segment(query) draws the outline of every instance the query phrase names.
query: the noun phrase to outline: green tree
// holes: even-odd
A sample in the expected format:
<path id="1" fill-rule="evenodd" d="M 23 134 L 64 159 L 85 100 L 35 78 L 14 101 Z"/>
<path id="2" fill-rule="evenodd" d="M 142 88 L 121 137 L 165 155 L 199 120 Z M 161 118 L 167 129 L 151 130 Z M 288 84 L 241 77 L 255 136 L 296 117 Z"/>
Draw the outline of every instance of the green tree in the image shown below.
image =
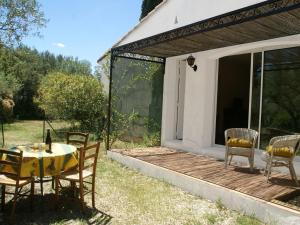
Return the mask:
<path id="1" fill-rule="evenodd" d="M 0 99 L 3 98 L 8 97 L 12 98 L 10 97 L 19 90 L 20 86 L 20 84 L 18 80 L 12 76 L 5 76 L 3 72 L 0 72 Z"/>
<path id="2" fill-rule="evenodd" d="M 57 57 L 57 61 L 56 65 L 53 69 L 53 71 L 55 71 L 68 74 L 73 74 L 88 75 L 92 75 L 91 64 L 89 61 L 85 60 L 78 60 L 78 58 L 69 57 L 65 57 L 61 55 L 60 55 L 58 56 Z"/>
<path id="3" fill-rule="evenodd" d="M 16 78 L 22 85 L 18 92 L 13 96 L 16 104 L 14 111 L 19 118 L 24 119 L 35 119 L 42 118 L 43 115 L 37 105 L 33 102 L 33 98 L 37 93 L 37 89 L 40 83 L 40 80 L 50 72 L 60 72 L 72 75 L 72 74 L 91 75 L 91 64 L 87 61 L 82 61 L 72 57 L 68 57 L 60 55 L 56 56 L 48 51 L 40 53 L 36 50 L 21 45 L 16 48 L 12 48 L 4 47 L 0 48 L 0 70 L 8 77 Z"/>
<path id="4" fill-rule="evenodd" d="M 140 20 L 142 19 L 150 12 L 159 4 L 164 0 L 143 0 L 141 10 Z"/>
<path id="5" fill-rule="evenodd" d="M 106 100 L 103 91 L 102 85 L 95 77 L 91 76 L 69 75 L 61 73 L 52 73 L 42 79 L 40 86 L 38 90 L 38 94 L 36 101 L 40 107 L 44 110 L 47 116 L 56 119 L 61 119 L 70 121 L 74 124 L 79 121 L 81 130 L 97 132 L 99 138 L 104 127 L 104 119 L 106 104 Z"/>
<path id="6" fill-rule="evenodd" d="M 15 112 L 18 116 L 24 119 L 28 119 L 41 118 L 42 114 L 37 106 L 33 101 L 34 96 L 36 95 L 37 91 L 40 81 L 46 74 L 50 68 L 46 65 L 43 64 L 43 61 L 39 54 L 37 50 L 33 50 L 25 46 L 21 46 L 16 49 L 13 53 L 15 59 L 14 63 L 11 67 L 11 73 L 22 83 L 22 87 L 15 96 L 15 104 L 16 102 Z"/>
<path id="7" fill-rule="evenodd" d="M 26 36 L 30 34 L 39 35 L 39 29 L 45 26 L 46 20 L 44 14 L 41 10 L 41 6 L 37 0 L 0 0 L 0 47 L 4 45 L 12 45 L 16 43 L 20 43 L 21 39 Z"/>

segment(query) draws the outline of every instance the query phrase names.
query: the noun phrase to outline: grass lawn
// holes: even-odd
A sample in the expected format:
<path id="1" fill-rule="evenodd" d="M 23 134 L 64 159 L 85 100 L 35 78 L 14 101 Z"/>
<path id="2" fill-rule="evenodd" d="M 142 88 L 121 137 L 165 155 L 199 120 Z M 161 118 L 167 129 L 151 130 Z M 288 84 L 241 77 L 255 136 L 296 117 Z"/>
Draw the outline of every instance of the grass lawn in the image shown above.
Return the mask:
<path id="1" fill-rule="evenodd" d="M 43 138 L 43 121 L 34 120 L 34 121 L 30 120 L 26 120 L 24 121 L 17 121 L 13 123 L 7 124 L 4 125 L 5 137 L 5 144 L 8 148 L 9 147 L 16 145 L 28 144 L 38 142 L 42 142 Z M 52 127 L 59 132 L 61 130 L 70 127 L 70 124 L 66 122 L 62 121 L 54 121 L 50 123 Z M 62 137 L 58 137 L 51 129 L 52 138 L 56 141 L 60 141 Z M 50 128 L 47 122 L 45 127 L 46 129 Z M 2 144 L 2 137 L 0 133 L 1 139 L 0 144 Z M 58 134 L 62 135 L 61 133 Z"/>
<path id="2" fill-rule="evenodd" d="M 80 212 L 78 201 L 66 197 L 67 193 L 61 196 L 60 200 L 59 207 L 55 207 L 52 191 L 49 184 L 45 183 L 47 195 L 43 196 L 39 196 L 38 184 L 36 188 L 35 207 L 32 213 L 29 208 L 29 201 L 25 199 L 20 200 L 17 205 L 16 216 L 17 224 L 27 225 L 48 224 L 101 224 L 124 225 L 163 225 L 167 224 L 174 225 L 198 225 L 202 224 L 243 225 L 256 225 L 261 224 L 257 219 L 241 215 L 240 213 L 224 208 L 221 201 L 213 203 L 187 193 L 178 188 L 156 179 L 145 176 L 136 171 L 127 168 L 105 157 L 102 150 L 97 170 L 96 189 L 96 210 L 92 210 L 90 195 L 86 195 L 87 208 L 84 213 Z M 39 125 L 37 121 L 23 121 L 15 124 L 11 124 L 7 129 L 6 135 L 9 140 L 17 140 L 18 132 L 25 132 L 23 126 L 31 127 L 27 132 L 33 131 L 35 125 Z M 31 136 L 29 132 L 22 140 L 36 142 L 39 136 Z M 9 205 L 6 212 L 9 212 Z M 38 132 L 32 132 L 34 135 Z"/>

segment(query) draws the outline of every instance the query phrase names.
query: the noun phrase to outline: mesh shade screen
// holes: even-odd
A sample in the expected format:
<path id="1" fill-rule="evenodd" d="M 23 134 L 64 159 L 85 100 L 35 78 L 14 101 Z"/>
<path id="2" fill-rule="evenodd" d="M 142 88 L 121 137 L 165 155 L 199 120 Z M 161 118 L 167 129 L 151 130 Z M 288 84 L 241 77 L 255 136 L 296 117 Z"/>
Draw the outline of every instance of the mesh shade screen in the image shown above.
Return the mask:
<path id="1" fill-rule="evenodd" d="M 162 114 L 163 79 L 164 73 L 164 64 L 137 59 L 132 59 L 120 57 L 116 57 L 113 62 L 111 96 L 111 109 L 112 115 L 111 119 L 110 140 L 111 144 L 116 141 L 140 143 L 147 141 L 152 143 L 146 145 L 160 145 L 161 118 Z"/>

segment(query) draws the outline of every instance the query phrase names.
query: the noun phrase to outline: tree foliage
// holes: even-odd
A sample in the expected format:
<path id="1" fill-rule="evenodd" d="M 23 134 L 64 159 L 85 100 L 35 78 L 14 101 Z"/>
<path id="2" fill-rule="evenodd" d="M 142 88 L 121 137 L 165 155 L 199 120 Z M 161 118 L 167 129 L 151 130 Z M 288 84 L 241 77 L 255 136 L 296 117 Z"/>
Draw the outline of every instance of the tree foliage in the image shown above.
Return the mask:
<path id="1" fill-rule="evenodd" d="M 79 74 L 88 76 L 92 74 L 90 62 L 85 61 L 81 61 L 73 57 L 67 57 L 60 55 L 57 56 L 47 51 L 43 52 L 38 52 L 37 50 L 29 48 L 25 46 L 20 46 L 16 48 L 0 47 L 0 70 L 6 78 L 6 79 L 18 81 L 21 86 L 15 94 L 14 99 L 16 104 L 14 111 L 17 116 L 22 119 L 35 119 L 42 118 L 43 115 L 37 106 L 33 101 L 33 97 L 37 94 L 37 90 L 40 83 L 41 79 L 51 72 L 60 72 L 68 74 Z"/>
<path id="2" fill-rule="evenodd" d="M 37 0 L 0 0 L 0 45 L 12 45 L 16 43 L 20 43 L 21 39 L 26 36 L 30 34 L 39 35 L 38 29 L 44 27 L 47 21 L 44 16 L 44 14 L 41 10 L 41 6 Z"/>
<path id="3" fill-rule="evenodd" d="M 299 132 L 300 128 L 300 95 L 299 86 L 300 82 L 299 78 L 299 74 L 292 69 L 282 69 L 280 70 L 268 71 L 267 69 L 265 70 L 264 81 L 263 109 L 262 124 L 266 125 L 270 128 L 277 128 L 283 130 L 281 131 Z"/>
<path id="4" fill-rule="evenodd" d="M 164 0 L 143 0 L 141 10 L 140 20 L 142 19 L 150 12 L 159 4 Z"/>
<path id="5" fill-rule="evenodd" d="M 82 130 L 100 132 L 104 127 L 104 119 L 106 104 L 102 85 L 95 77 L 91 76 L 69 75 L 61 73 L 52 73 L 42 79 L 38 92 L 38 96 L 35 100 L 41 108 L 45 111 L 46 115 L 52 118 L 67 120 L 75 122 L 79 122 Z"/>
<path id="6" fill-rule="evenodd" d="M 0 72 L 0 99 L 7 98 L 12 98 L 13 94 L 17 92 L 21 86 L 19 81 L 14 77 L 10 76 L 5 76 L 3 72 Z"/>
<path id="7" fill-rule="evenodd" d="M 15 104 L 13 100 L 13 94 L 17 92 L 18 91 L 20 87 L 20 83 L 13 77 L 4 75 L 3 72 L 0 72 L 0 118 L 1 122 L 9 120 L 13 112 L 13 108 Z"/>

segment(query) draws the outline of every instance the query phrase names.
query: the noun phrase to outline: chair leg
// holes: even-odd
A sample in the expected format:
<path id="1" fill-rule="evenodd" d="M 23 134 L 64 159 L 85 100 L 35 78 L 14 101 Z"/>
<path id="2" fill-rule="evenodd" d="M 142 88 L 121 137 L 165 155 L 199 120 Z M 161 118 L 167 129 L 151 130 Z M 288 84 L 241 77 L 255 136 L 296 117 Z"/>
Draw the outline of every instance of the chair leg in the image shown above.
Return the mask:
<path id="1" fill-rule="evenodd" d="M 79 195 L 80 194 L 81 208 L 83 211 L 84 207 L 84 199 L 83 186 L 83 182 L 79 182 L 79 193 L 80 191 Z"/>
<path id="2" fill-rule="evenodd" d="M 269 159 L 266 163 L 266 165 L 264 171 L 264 176 L 267 176 L 268 169 L 269 163 Z"/>
<path id="3" fill-rule="evenodd" d="M 267 180 L 268 182 L 271 174 L 272 166 L 272 162 L 270 159 L 268 163 L 267 176 Z"/>
<path id="4" fill-rule="evenodd" d="M 18 188 L 16 185 L 15 190 L 14 196 L 12 201 L 13 201 L 12 209 L 11 211 L 10 218 L 11 223 L 12 222 L 14 218 L 13 217 L 15 212 L 16 204 L 18 193 Z"/>
<path id="5" fill-rule="evenodd" d="M 6 189 L 5 191 L 6 187 L 5 185 L 2 185 L 2 190 L 1 203 L 1 207 L 2 211 L 4 211 L 5 203 L 5 193 Z"/>
<path id="6" fill-rule="evenodd" d="M 228 160 L 229 152 L 228 148 L 226 148 L 225 159 L 225 169 L 227 169 Z"/>
<path id="7" fill-rule="evenodd" d="M 92 207 L 95 208 L 95 179 L 93 179 L 92 184 Z"/>
<path id="8" fill-rule="evenodd" d="M 248 157 L 249 165 L 251 173 L 252 172 L 254 171 L 254 161 L 252 157 Z"/>
<path id="9" fill-rule="evenodd" d="M 55 178 L 54 176 L 55 190 L 55 197 L 56 205 L 58 203 L 59 195 L 59 181 L 57 175 Z"/>
<path id="10" fill-rule="evenodd" d="M 35 180 L 31 181 L 31 185 L 30 196 L 30 205 L 32 211 L 33 209 L 34 195 L 34 181 Z"/>
<path id="11" fill-rule="evenodd" d="M 51 184 L 52 189 L 55 189 L 55 177 L 52 177 Z"/>
<path id="12" fill-rule="evenodd" d="M 233 155 L 231 155 L 230 158 L 228 165 L 231 165 L 232 159 L 233 159 Z"/>
<path id="13" fill-rule="evenodd" d="M 293 181 L 295 179 L 294 176 L 293 172 L 291 168 L 291 162 L 288 163 L 288 168 L 290 172 L 291 178 Z"/>
<path id="14" fill-rule="evenodd" d="M 299 187 L 299 184 L 295 170 L 292 162 L 290 162 L 289 165 L 289 167 L 291 174 L 292 179 L 295 181 L 297 187 L 298 185 Z"/>

